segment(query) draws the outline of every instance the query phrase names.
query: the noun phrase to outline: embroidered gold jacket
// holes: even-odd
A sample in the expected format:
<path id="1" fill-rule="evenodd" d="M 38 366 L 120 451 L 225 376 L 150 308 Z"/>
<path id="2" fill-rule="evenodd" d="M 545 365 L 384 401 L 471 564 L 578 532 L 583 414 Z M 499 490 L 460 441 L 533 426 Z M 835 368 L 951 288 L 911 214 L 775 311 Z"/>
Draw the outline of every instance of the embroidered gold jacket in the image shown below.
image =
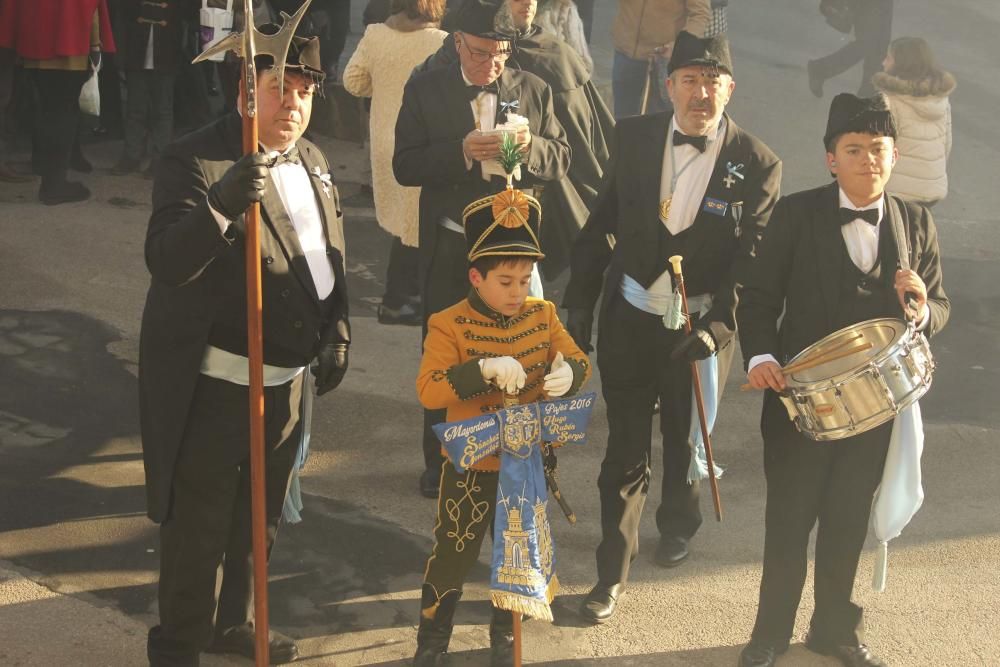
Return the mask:
<path id="1" fill-rule="evenodd" d="M 467 299 L 430 317 L 422 361 L 416 383 L 419 400 L 428 409 L 447 409 L 447 421 L 457 421 L 500 410 L 504 407 L 502 391 L 483 379 L 479 365 L 481 358 L 512 356 L 521 363 L 527 375 L 525 386 L 518 394 L 519 402 L 530 403 L 544 398 L 543 382 L 556 353 L 561 352 L 574 373 L 573 383 L 566 395 L 574 394 L 591 375 L 589 359 L 574 342 L 561 323 L 553 303 L 529 296 L 517 315 L 507 317 L 487 306 L 473 289 Z M 499 458 L 493 456 L 476 465 L 474 469 L 495 471 L 499 469 Z"/>

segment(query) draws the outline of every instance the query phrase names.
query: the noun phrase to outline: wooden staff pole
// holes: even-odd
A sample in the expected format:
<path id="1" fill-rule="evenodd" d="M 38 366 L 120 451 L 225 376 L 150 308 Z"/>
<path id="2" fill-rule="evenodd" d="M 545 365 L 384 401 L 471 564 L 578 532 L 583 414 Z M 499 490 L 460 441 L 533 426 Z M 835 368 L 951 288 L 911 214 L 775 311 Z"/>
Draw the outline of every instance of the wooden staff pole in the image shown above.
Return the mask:
<path id="1" fill-rule="evenodd" d="M 245 212 L 245 243 L 248 355 L 249 363 L 250 474 L 255 641 L 255 664 L 259 667 L 266 667 L 269 663 L 268 577 L 267 572 L 264 417 L 262 333 L 262 306 L 260 228 L 260 205 L 256 201 Z M 244 112 L 243 117 L 243 155 L 258 151 L 258 127 L 256 114 Z M 248 86 L 256 82 L 244 81 L 241 87 L 242 109 L 248 110 Z M 252 63 L 243 69 L 246 76 L 256 76 Z"/>
<path id="2" fill-rule="evenodd" d="M 515 611 L 511 611 L 513 622 L 512 626 L 513 642 L 513 663 L 514 667 L 522 667 L 522 623 L 521 614 Z M 514 394 L 509 394 L 503 391 L 503 402 L 506 409 L 520 404 L 518 396 Z"/>
<path id="3" fill-rule="evenodd" d="M 721 522 L 722 516 L 721 498 L 719 493 L 718 484 L 714 471 L 714 462 L 708 425 L 702 396 L 700 376 L 696 362 L 692 362 L 691 367 L 694 392 L 705 448 L 709 478 L 715 512 L 717 521 Z M 690 319 L 685 285 L 681 266 L 682 258 L 679 254 L 668 258 L 676 276 L 679 289 L 681 294 L 686 333 L 690 334 L 692 329 Z"/>

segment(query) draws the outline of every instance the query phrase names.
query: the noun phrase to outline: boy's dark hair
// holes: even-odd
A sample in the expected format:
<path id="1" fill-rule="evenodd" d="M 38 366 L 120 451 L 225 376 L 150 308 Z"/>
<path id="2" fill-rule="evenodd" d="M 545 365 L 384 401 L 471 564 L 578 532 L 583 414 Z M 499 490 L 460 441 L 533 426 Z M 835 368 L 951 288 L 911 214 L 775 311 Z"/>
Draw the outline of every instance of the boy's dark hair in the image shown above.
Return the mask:
<path id="1" fill-rule="evenodd" d="M 489 272 L 503 265 L 514 265 L 526 262 L 534 264 L 537 258 L 527 255 L 490 255 L 480 257 L 470 263 L 469 268 L 477 270 L 484 279 Z"/>

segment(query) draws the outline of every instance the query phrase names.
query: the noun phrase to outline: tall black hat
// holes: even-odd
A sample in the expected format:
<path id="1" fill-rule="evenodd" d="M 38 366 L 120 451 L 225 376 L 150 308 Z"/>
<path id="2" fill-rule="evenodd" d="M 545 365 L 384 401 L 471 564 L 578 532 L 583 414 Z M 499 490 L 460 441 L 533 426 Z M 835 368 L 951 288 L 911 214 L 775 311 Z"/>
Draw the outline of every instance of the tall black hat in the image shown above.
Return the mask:
<path id="1" fill-rule="evenodd" d="M 325 78 L 325 73 L 322 67 L 320 53 L 320 41 L 318 37 L 305 37 L 294 35 L 288 49 L 285 67 L 286 71 L 296 71 L 309 78 L 317 84 L 321 84 Z M 273 57 L 269 55 L 257 55 L 254 61 L 259 71 L 271 68 L 273 64 Z M 264 24 L 257 29 L 261 32 L 270 35 L 276 34 L 280 27 L 274 24 Z"/>
<path id="2" fill-rule="evenodd" d="M 721 35 L 705 39 L 698 38 L 686 31 L 681 31 L 676 37 L 668 66 L 668 75 L 680 68 L 691 66 L 702 66 L 720 69 L 732 76 L 734 72 L 727 38 Z"/>
<path id="3" fill-rule="evenodd" d="M 477 200 L 468 205 L 463 212 L 463 221 L 470 263 L 484 256 L 517 256 L 538 259 L 544 258 L 540 245 L 541 205 L 537 200 L 518 189 L 508 188 L 500 193 Z"/>
<path id="4" fill-rule="evenodd" d="M 449 11 L 442 21 L 442 27 L 449 32 L 461 32 L 484 38 L 500 41 L 510 41 L 512 37 L 499 31 L 495 26 L 495 17 L 501 5 L 504 0 L 463 0 L 459 5 Z"/>
<path id="5" fill-rule="evenodd" d="M 845 133 L 856 132 L 889 137 L 896 139 L 897 131 L 895 120 L 885 97 L 881 93 L 865 99 L 849 93 L 842 93 L 833 98 L 830 108 L 826 132 L 823 138 L 824 145 L 829 151 L 832 142 Z"/>

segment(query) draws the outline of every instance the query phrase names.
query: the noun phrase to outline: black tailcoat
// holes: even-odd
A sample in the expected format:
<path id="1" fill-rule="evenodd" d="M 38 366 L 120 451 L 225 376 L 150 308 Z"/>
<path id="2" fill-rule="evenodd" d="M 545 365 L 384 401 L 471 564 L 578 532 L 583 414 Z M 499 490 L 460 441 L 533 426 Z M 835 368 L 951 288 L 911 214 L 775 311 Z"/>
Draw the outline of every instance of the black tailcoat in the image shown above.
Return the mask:
<path id="1" fill-rule="evenodd" d="M 142 320 L 139 369 L 141 427 L 149 517 L 160 523 L 168 516 L 173 473 L 206 346 L 210 342 L 235 353 L 246 355 L 245 229 L 243 215 L 223 235 L 207 203 L 207 191 L 241 155 L 241 117 L 236 112 L 169 145 L 158 165 L 153 191 L 153 206 L 145 246 L 146 262 L 152 276 Z M 291 368 L 308 365 L 315 357 L 321 342 L 349 342 L 348 305 L 344 267 L 344 239 L 339 195 L 331 181 L 326 190 L 320 176 L 329 174 L 329 165 L 317 146 L 302 138 L 297 143 L 324 222 L 328 253 L 335 275 L 335 291 L 321 304 L 296 232 L 273 183 L 268 184 L 262 204 L 261 238 L 264 363 Z"/>
<path id="2" fill-rule="evenodd" d="M 594 310 L 603 283 L 605 295 L 601 305 L 602 320 L 610 301 L 620 297 L 619 286 L 625 272 L 647 288 L 670 266 L 658 253 L 661 222 L 658 215 L 663 157 L 671 114 L 665 113 L 622 119 L 616 127 L 615 144 L 601 190 L 590 217 L 574 244 L 571 260 L 571 277 L 563 303 L 564 307 Z M 704 197 L 727 203 L 724 216 L 708 212 L 703 204 L 688 232 L 683 270 L 689 296 L 705 293 L 713 294 L 714 304 L 704 319 L 721 349 L 728 344 L 736 331 L 735 314 L 738 287 L 755 253 L 755 247 L 779 194 L 782 164 L 765 144 L 745 131 L 727 116 L 725 137 Z M 743 165 L 744 179 L 728 178 L 730 165 Z M 614 235 L 616 242 L 613 252 L 606 236 Z"/>
<path id="3" fill-rule="evenodd" d="M 462 144 L 464 137 L 476 127 L 469 96 L 458 62 L 448 67 L 431 69 L 415 74 L 406 85 L 395 131 L 396 138 L 393 168 L 395 177 L 401 185 L 422 187 L 419 208 L 419 236 L 422 283 L 427 279 L 428 258 L 432 257 L 438 233 L 443 233 L 437 223 L 445 217 L 461 224 L 463 209 L 476 199 L 498 192 L 504 186 L 494 179 L 492 183 L 483 179 L 480 163 L 474 162 L 471 170 L 467 169 Z M 505 69 L 499 78 L 497 123 L 507 120 L 501 103 L 517 101 L 519 107 L 514 112 L 528 118 L 532 139 L 522 170 L 522 180 L 516 183 L 519 188 L 531 188 L 535 183 L 560 179 L 567 173 L 571 153 L 564 131 L 553 111 L 552 92 L 542 80 L 529 73 Z"/>
<path id="4" fill-rule="evenodd" d="M 835 320 L 840 292 L 843 262 L 848 261 L 839 218 L 839 185 L 835 183 L 790 195 L 778 202 L 760 246 L 759 258 L 742 293 L 739 310 L 740 341 L 745 363 L 758 354 L 772 354 L 782 365 L 810 345 L 839 328 Z M 887 194 L 885 215 L 900 218 L 906 231 L 910 267 L 926 282 L 930 319 L 924 333 L 929 337 L 941 330 L 949 318 L 950 304 L 943 287 L 936 228 L 927 208 Z M 892 286 L 897 263 L 896 244 L 882 245 L 892 250 L 883 261 L 882 279 Z M 902 307 L 895 301 L 887 305 L 885 316 L 903 318 Z M 888 217 L 880 223 L 880 234 L 890 234 L 895 242 L 894 228 Z M 784 314 L 779 327 L 778 318 L 784 310 Z"/>

